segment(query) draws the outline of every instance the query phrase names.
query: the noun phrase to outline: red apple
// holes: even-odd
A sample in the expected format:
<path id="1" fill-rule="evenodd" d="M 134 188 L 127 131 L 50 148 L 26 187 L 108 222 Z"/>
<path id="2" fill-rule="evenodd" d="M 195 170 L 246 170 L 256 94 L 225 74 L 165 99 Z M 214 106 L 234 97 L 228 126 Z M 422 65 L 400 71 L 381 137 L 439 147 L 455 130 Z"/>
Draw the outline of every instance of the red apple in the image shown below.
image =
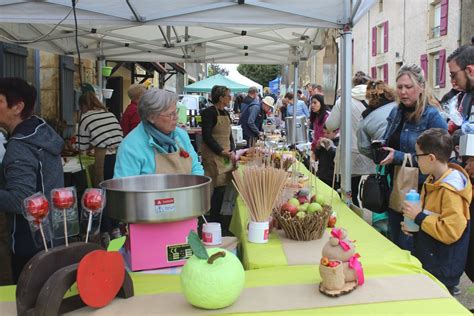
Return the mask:
<path id="1" fill-rule="evenodd" d="M 307 197 L 308 196 L 301 195 L 297 197 L 298 201 L 299 201 L 300 205 L 303 204 L 308 203 L 309 201 Z"/>
<path id="2" fill-rule="evenodd" d="M 49 205 L 48 200 L 42 195 L 40 195 L 35 197 L 28 200 L 26 208 L 27 213 L 38 223 L 42 221 L 48 214 L 49 210 Z"/>
<path id="3" fill-rule="evenodd" d="M 84 207 L 94 213 L 97 212 L 101 211 L 103 208 L 103 197 L 102 190 L 100 189 L 88 189 L 84 194 L 83 199 Z"/>
<path id="4" fill-rule="evenodd" d="M 283 212 L 288 212 L 293 217 L 297 214 L 298 210 L 298 207 L 294 205 L 289 203 L 285 203 L 281 208 Z"/>
<path id="5" fill-rule="evenodd" d="M 121 254 L 117 252 L 109 252 L 102 250 L 95 250 L 83 257 L 79 263 L 77 273 L 77 287 L 81 298 L 84 303 L 91 307 L 98 308 L 105 306 L 113 300 L 119 291 L 123 283 L 125 276 L 125 268 L 123 259 Z"/>
<path id="6" fill-rule="evenodd" d="M 71 208 L 74 204 L 74 194 L 72 190 L 68 189 L 56 189 L 58 190 L 53 190 L 52 199 L 54 206 L 59 209 L 66 209 Z"/>

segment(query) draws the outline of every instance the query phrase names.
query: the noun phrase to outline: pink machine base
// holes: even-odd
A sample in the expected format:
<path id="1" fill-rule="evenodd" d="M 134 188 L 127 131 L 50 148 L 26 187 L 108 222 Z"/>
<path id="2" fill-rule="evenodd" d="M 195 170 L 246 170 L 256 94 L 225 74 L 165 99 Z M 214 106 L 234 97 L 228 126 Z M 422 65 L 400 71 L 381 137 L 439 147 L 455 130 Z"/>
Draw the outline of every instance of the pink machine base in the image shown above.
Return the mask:
<path id="1" fill-rule="evenodd" d="M 173 222 L 150 224 L 129 224 L 129 234 L 126 246 L 126 256 L 130 270 L 135 271 L 156 269 L 177 266 L 182 266 L 193 253 L 187 243 L 187 236 L 191 230 L 197 231 L 197 219 L 193 218 L 185 220 Z"/>

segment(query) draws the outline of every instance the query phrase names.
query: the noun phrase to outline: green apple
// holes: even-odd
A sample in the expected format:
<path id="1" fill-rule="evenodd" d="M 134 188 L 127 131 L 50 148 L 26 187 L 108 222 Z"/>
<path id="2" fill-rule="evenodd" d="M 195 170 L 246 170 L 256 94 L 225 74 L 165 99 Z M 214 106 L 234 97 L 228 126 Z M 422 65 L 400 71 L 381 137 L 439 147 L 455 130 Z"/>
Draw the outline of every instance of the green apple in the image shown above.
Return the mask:
<path id="1" fill-rule="evenodd" d="M 297 198 L 290 198 L 287 203 L 292 205 L 298 207 L 300 204 Z"/>
<path id="2" fill-rule="evenodd" d="M 307 209 L 309 205 L 309 203 L 304 203 L 304 204 L 300 206 L 302 206 L 304 211 L 307 212 Z"/>
<path id="3" fill-rule="evenodd" d="M 307 212 L 310 214 L 312 214 L 316 212 L 318 212 L 322 210 L 322 206 L 318 203 L 314 202 L 310 204 L 309 205 L 307 209 Z"/>
<path id="4" fill-rule="evenodd" d="M 296 217 L 300 218 L 304 218 L 306 215 L 307 214 L 303 211 L 299 211 L 296 215 Z"/>
<path id="5" fill-rule="evenodd" d="M 180 276 L 182 291 L 188 302 L 194 306 L 205 309 L 220 309 L 232 305 L 238 298 L 244 286 L 245 280 L 245 273 L 242 264 L 236 256 L 225 249 L 217 248 L 207 249 L 207 251 L 210 257 L 208 261 L 200 259 L 194 255 L 188 259 L 183 268 Z"/>
<path id="6" fill-rule="evenodd" d="M 319 193 L 316 197 L 316 202 L 321 205 L 325 205 L 326 204 L 326 200 L 324 196 L 320 194 Z"/>

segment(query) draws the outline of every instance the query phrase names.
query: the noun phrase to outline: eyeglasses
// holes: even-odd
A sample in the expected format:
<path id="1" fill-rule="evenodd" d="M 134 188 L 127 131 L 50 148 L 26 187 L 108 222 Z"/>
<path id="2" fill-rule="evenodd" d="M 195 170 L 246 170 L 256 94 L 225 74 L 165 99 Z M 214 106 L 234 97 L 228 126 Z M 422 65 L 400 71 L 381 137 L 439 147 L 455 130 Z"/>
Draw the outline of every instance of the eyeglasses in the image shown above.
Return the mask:
<path id="1" fill-rule="evenodd" d="M 465 69 L 460 69 L 454 72 L 450 72 L 450 74 L 449 74 L 451 79 L 454 79 L 456 77 L 457 73 L 464 70 Z"/>
<path id="2" fill-rule="evenodd" d="M 431 154 L 432 153 L 424 153 L 422 154 L 415 154 L 414 156 L 416 161 L 420 160 L 419 159 L 419 157 L 423 156 L 427 156 Z"/>
<path id="3" fill-rule="evenodd" d="M 179 110 L 176 110 L 176 111 L 170 114 L 158 114 L 158 116 L 168 117 L 169 119 L 174 120 L 172 119 L 177 119 L 179 115 Z"/>

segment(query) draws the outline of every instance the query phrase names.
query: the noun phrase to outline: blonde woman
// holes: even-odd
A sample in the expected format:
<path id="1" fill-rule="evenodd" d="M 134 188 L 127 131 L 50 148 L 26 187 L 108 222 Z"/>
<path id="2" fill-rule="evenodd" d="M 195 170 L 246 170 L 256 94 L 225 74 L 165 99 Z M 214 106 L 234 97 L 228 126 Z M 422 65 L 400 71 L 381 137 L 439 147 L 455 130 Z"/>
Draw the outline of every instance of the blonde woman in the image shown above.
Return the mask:
<path id="1" fill-rule="evenodd" d="M 147 91 L 145 85 L 141 84 L 133 84 L 128 88 L 127 93 L 130 99 L 131 99 L 131 103 L 127 107 L 123 115 L 120 123 L 123 131 L 124 137 L 138 125 L 141 121 L 140 117 L 138 113 L 138 103 L 142 95 Z"/>
<path id="2" fill-rule="evenodd" d="M 437 107 L 429 103 L 429 94 L 426 90 L 424 77 L 421 68 L 414 64 L 409 64 L 401 67 L 397 75 L 396 82 L 396 91 L 398 106 L 392 110 L 387 120 L 388 124 L 383 139 L 388 147 L 385 149 L 389 152 L 387 156 L 381 163 L 381 165 L 388 165 L 392 180 L 393 179 L 394 165 L 401 165 L 403 161 L 405 153 L 411 154 L 414 162 L 416 163 L 416 157 L 415 146 L 418 136 L 426 130 L 432 128 L 440 128 L 447 129 L 447 124 L 438 111 Z M 393 242 L 403 249 L 411 250 L 412 246 L 412 240 L 401 232 L 401 228 L 400 224 L 403 220 L 403 215 L 393 210 L 389 209 L 389 223 L 390 235 Z M 422 184 L 425 178 L 420 172 L 419 184 Z"/>

